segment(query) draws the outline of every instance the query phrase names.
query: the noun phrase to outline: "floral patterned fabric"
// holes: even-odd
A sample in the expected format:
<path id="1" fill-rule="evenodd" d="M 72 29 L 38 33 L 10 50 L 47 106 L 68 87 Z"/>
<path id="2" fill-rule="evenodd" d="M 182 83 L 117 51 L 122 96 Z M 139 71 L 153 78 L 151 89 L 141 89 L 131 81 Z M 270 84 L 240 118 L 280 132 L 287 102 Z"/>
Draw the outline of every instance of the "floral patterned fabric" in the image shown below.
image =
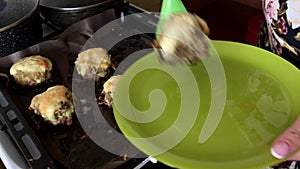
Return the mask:
<path id="1" fill-rule="evenodd" d="M 299 164 L 300 164 L 298 161 L 286 161 L 284 162 L 279 164 L 271 167 L 263 168 L 266 169 L 300 169 L 299 166 L 300 168 Z"/>
<path id="2" fill-rule="evenodd" d="M 295 65 L 300 69 L 300 0 L 263 0 L 263 10 L 265 17 L 265 22 L 261 29 L 259 42 L 258 46 L 281 56 Z M 277 165 L 265 169 L 300 169 L 300 161 L 287 161 Z"/>
<path id="3" fill-rule="evenodd" d="M 300 62 L 300 0 L 264 0 L 263 5 L 263 10 L 265 17 L 265 24 L 261 29 L 260 36 L 260 40 L 258 46 L 271 51 L 277 54 L 298 65 Z"/>

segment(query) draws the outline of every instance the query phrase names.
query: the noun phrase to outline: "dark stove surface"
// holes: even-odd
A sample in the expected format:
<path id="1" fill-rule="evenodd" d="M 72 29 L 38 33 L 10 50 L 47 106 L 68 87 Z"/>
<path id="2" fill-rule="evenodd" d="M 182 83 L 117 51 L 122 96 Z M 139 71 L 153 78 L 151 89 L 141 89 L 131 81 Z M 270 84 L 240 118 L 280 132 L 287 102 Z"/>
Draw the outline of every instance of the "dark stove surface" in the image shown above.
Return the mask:
<path id="1" fill-rule="evenodd" d="M 85 163 L 80 163 L 84 158 L 79 159 L 73 158 L 74 152 L 77 152 L 77 150 L 83 151 L 82 146 L 90 145 L 89 149 L 95 145 L 93 145 L 88 143 L 89 141 L 84 142 L 80 147 L 76 147 L 76 144 L 72 144 L 72 140 L 81 140 L 76 138 L 82 136 L 77 134 L 82 133 L 80 128 L 80 132 L 76 132 L 76 128 L 75 135 L 63 134 L 61 135 L 58 131 L 56 134 L 57 138 L 63 138 L 61 139 L 56 139 L 56 141 L 61 142 L 57 146 L 58 150 L 51 149 L 51 146 L 48 150 L 53 156 L 53 152 L 57 154 L 59 149 L 59 160 L 61 160 L 68 164 L 69 167 L 74 168 L 86 168 Z M 117 45 L 109 51 L 112 53 L 117 53 L 121 58 L 116 57 L 113 59 L 120 59 L 124 56 L 129 55 L 130 53 L 140 49 L 147 48 L 151 48 L 151 42 L 154 37 L 153 33 L 141 35 L 133 36 L 129 38 L 124 40 L 121 44 Z M 47 44 L 49 40 L 54 40 L 61 38 L 62 34 L 66 31 L 66 29 L 55 26 L 49 22 L 43 19 L 43 42 L 40 44 Z M 136 15 L 136 21 L 132 22 L 140 22 L 141 27 L 131 30 L 136 33 L 140 31 L 139 29 L 144 29 L 140 32 L 154 32 L 158 18 L 150 14 L 145 17 L 141 17 L 141 15 Z M 14 101 L 19 108 L 21 104 L 22 113 L 27 110 L 26 106 L 31 99 L 26 99 L 28 92 L 24 91 L 20 96 L 17 92 L 10 92 L 13 96 Z M 121 17 L 132 14 L 137 14 L 145 11 L 141 11 L 141 10 L 126 4 L 123 9 L 120 13 Z M 132 168 L 136 166 L 144 160 L 143 158 L 134 158 L 129 160 L 123 165 L 121 165 L 117 168 Z M 160 163 L 153 164 L 149 162 L 142 168 L 171 168 Z M 38 134 L 45 136 L 49 135 L 49 131 L 50 132 L 56 131 L 51 129 L 46 132 L 41 131 L 46 128 L 42 126 L 38 131 L 34 131 Z M 46 47 L 45 46 L 37 44 L 37 47 L 32 47 L 33 51 L 39 51 L 43 53 L 42 49 Z M 32 119 L 32 115 L 28 114 L 26 116 L 32 128 L 36 128 L 35 126 L 36 124 L 30 122 Z M 11 62 L 10 60 L 7 65 L 4 63 L 0 64 L 0 68 L 3 67 L 7 67 Z M 64 37 L 62 37 L 65 40 L 69 38 L 72 40 L 73 37 L 63 34 Z M 51 137 L 40 139 L 43 141 L 47 140 L 49 144 Z M 67 158 L 71 162 L 65 162 L 63 158 Z M 35 118 L 36 120 L 41 122 L 40 118 Z M 55 140 L 55 139 L 50 143 L 55 144 Z M 19 55 L 22 55 L 22 51 L 20 51 Z M 51 51 L 50 47 L 47 51 Z M 97 163 L 93 165 L 96 167 Z M 70 44 L 74 44 L 72 41 Z M 7 70 L 3 71 L 7 73 Z M 97 151 L 97 148 L 93 149 Z M 58 165 L 61 167 L 66 168 L 62 166 Z M 64 50 L 64 47 L 61 48 Z"/>
<path id="2" fill-rule="evenodd" d="M 62 32 L 66 29 L 58 27 L 54 25 L 50 22 L 46 20 L 41 16 L 42 21 L 43 37 L 43 41 L 44 41 L 52 39 L 57 39 L 61 33 L 64 33 Z"/>
<path id="3" fill-rule="evenodd" d="M 70 8 L 83 7 L 91 5 L 94 5 L 105 1 L 107 0 L 83 0 L 85 1 L 79 0 L 66 1 L 56 0 L 41 0 L 40 3 L 43 6 L 55 7 L 66 8 Z"/>
<path id="4" fill-rule="evenodd" d="M 55 39 L 59 37 L 61 33 L 63 33 L 64 29 L 56 26 L 52 24 L 44 19 L 43 20 L 43 24 L 44 40 L 47 41 L 45 40 Z M 145 12 L 139 8 L 138 8 L 127 3 L 124 7 L 122 12 L 121 10 L 120 12 L 120 16 L 123 17 L 129 15 Z M 131 159 L 127 162 L 117 167 L 116 169 L 130 169 L 134 168 L 140 164 L 146 159 L 144 158 L 135 158 Z M 129 38 L 128 40 L 124 40 L 128 47 L 131 44 L 136 44 L 139 46 L 143 46 L 144 42 L 140 42 L 146 37 L 150 42 L 154 37 L 155 36 L 152 34 L 148 34 L 142 37 L 145 37 L 141 39 L 140 40 L 140 36 L 136 36 L 136 38 Z M 146 28 L 149 32 L 153 32 L 155 30 L 158 19 L 156 16 L 150 16 L 149 21 L 148 19 L 148 24 L 144 25 L 144 22 L 143 20 L 140 21 L 144 27 L 145 30 L 145 26 L 149 28 Z M 172 168 L 159 162 L 156 163 L 148 162 L 142 167 L 140 168 L 145 169 L 151 169 L 155 168 L 160 169 L 170 169 Z M 130 54 L 132 49 L 132 52 L 139 49 L 138 48 L 134 49 L 130 47 L 127 49 L 129 50 L 123 51 L 128 54 Z M 115 52 L 120 52 L 119 50 L 113 51 L 115 50 L 111 50 L 112 54 Z M 140 43 L 140 45 L 137 44 Z"/>

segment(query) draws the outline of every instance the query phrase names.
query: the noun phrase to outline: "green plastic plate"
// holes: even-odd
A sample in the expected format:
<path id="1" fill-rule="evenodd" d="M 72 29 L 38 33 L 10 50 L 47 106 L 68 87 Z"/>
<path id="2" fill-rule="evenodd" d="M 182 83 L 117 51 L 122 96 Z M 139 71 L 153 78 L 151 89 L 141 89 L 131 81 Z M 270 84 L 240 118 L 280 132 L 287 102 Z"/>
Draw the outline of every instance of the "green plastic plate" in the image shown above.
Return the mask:
<path id="1" fill-rule="evenodd" d="M 288 62 L 274 54 L 256 47 L 240 43 L 224 41 L 212 41 L 220 57 L 211 57 L 195 65 L 188 66 L 182 65 L 172 66 L 159 62 L 155 52 L 151 53 L 135 62 L 124 74 L 119 83 L 115 92 L 113 108 L 116 120 L 121 130 L 131 143 L 145 153 L 172 167 L 178 168 L 213 169 L 220 169 L 263 168 L 281 162 L 270 155 L 270 147 L 275 138 L 294 122 L 300 111 L 300 73 L 298 69 Z"/>

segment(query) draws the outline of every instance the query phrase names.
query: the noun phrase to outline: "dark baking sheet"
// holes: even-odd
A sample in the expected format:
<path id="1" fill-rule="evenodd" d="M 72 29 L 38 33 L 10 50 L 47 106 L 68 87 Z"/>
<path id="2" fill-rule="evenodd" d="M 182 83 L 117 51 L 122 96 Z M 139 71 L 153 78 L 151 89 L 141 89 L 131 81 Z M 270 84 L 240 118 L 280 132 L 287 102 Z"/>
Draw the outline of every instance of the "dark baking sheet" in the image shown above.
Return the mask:
<path id="1" fill-rule="evenodd" d="M 72 79 L 74 64 L 78 54 L 82 49 L 87 40 L 100 28 L 116 18 L 114 10 L 109 10 L 79 22 L 68 28 L 58 39 L 54 40 L 45 41 L 21 51 L 5 57 L 0 58 L 0 72 L 9 78 L 7 90 L 17 106 L 51 156 L 55 161 L 59 168 L 77 169 L 100 168 L 106 169 L 115 168 L 128 160 L 126 151 L 132 155 L 140 152 L 134 148 L 130 150 L 124 150 L 124 156 L 115 155 L 103 149 L 95 143 L 84 131 L 75 114 L 72 126 L 67 126 L 61 125 L 55 126 L 45 123 L 41 117 L 28 110 L 29 105 L 33 96 L 44 91 L 49 87 L 58 84 L 63 84 L 72 90 Z M 45 83 L 34 87 L 21 87 L 15 84 L 9 74 L 9 70 L 12 64 L 22 57 L 30 56 L 30 55 L 38 54 L 49 58 L 53 63 L 54 68 L 53 73 L 53 78 Z M 109 52 L 112 56 L 112 62 L 117 65 L 127 56 L 135 51 L 147 48 L 151 48 L 151 40 L 139 35 L 135 35 L 123 40 L 109 50 Z M 118 131 L 118 127 L 114 120 L 112 109 L 104 105 L 98 106 L 107 122 L 113 128 Z M 106 79 L 105 78 L 96 84 L 97 90 L 101 90 L 101 86 Z M 119 144 L 121 140 L 115 140 L 114 144 Z M 104 137 L 109 137 L 109 132 Z M 110 76 L 114 73 L 112 69 Z M 80 79 L 77 80 L 81 83 Z M 1 82 L 4 83 L 3 79 Z"/>

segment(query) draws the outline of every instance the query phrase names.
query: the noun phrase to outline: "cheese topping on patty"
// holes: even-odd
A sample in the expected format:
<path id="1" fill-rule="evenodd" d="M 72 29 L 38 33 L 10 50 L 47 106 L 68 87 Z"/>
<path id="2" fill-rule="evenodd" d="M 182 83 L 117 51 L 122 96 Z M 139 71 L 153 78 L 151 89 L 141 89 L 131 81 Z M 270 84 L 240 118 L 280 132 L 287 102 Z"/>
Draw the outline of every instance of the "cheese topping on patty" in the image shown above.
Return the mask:
<path id="1" fill-rule="evenodd" d="M 103 103 L 109 106 L 113 105 L 112 104 L 114 95 L 117 85 L 120 80 L 122 76 L 123 75 L 117 75 L 110 77 L 103 85 L 103 87 L 102 94 L 106 95 L 104 97 Z"/>
<path id="2" fill-rule="evenodd" d="M 110 56 L 105 49 L 101 48 L 92 48 L 78 54 L 78 57 L 75 63 L 78 74 L 85 78 L 105 77 L 108 73 L 108 69 L 111 65 L 111 60 Z"/>
<path id="3" fill-rule="evenodd" d="M 204 59 L 208 52 L 209 44 L 209 39 L 205 36 L 210 32 L 208 27 L 205 21 L 201 18 L 195 14 L 189 13 L 175 13 L 177 14 L 170 15 L 168 19 L 164 22 L 160 31 L 160 34 L 156 41 L 154 41 L 153 48 L 157 49 L 159 55 L 162 60 L 171 63 L 183 62 L 188 63 L 194 63 L 199 60 Z"/>
<path id="4" fill-rule="evenodd" d="M 33 56 L 21 58 L 15 63 L 14 63 L 10 69 L 10 75 L 12 75 L 13 76 L 16 83 L 22 85 L 30 85 L 30 86 L 38 84 L 43 82 L 51 78 L 52 64 L 52 63 L 49 59 L 39 55 L 33 55 Z"/>
<path id="5" fill-rule="evenodd" d="M 71 125 L 72 123 L 72 113 L 74 113 L 74 108 L 71 91 L 69 89 L 62 85 L 58 85 L 49 88 L 44 92 L 35 96 L 32 100 L 29 108 L 30 110 L 34 110 L 35 113 L 42 116 L 45 120 L 50 122 L 54 125 L 60 124 L 64 124 Z"/>

